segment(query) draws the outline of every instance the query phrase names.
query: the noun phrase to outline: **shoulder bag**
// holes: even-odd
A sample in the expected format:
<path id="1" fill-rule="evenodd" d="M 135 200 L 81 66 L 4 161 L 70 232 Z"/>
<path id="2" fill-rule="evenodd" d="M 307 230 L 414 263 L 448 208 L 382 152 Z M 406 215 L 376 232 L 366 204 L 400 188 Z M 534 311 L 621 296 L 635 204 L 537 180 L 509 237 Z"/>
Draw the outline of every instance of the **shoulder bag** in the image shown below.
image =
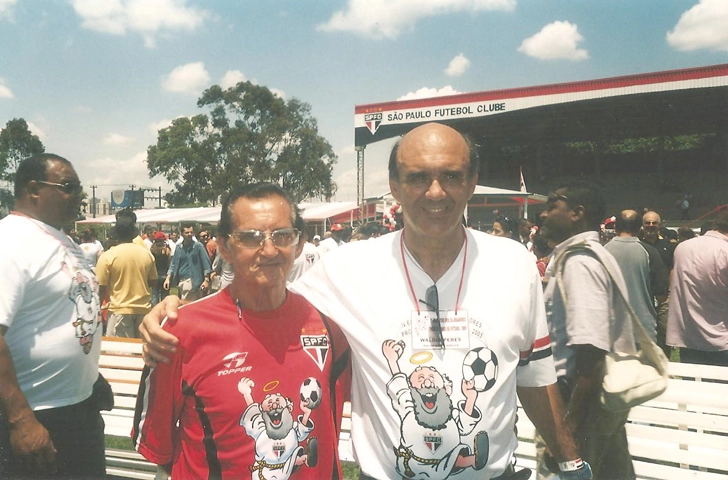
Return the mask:
<path id="1" fill-rule="evenodd" d="M 585 242 L 568 247 L 556 260 L 556 268 L 554 274 L 566 308 L 567 302 L 562 275 L 566 254 L 578 251 L 587 251 L 603 265 L 612 281 L 613 288 L 618 291 L 631 318 L 633 329 L 640 348 L 636 353 L 608 352 L 605 356 L 604 373 L 600 395 L 600 402 L 606 410 L 614 412 L 627 410 L 659 396 L 666 390 L 668 378 L 668 360 L 663 352 L 651 339 L 640 322 L 628 300 L 623 281 L 618 281 L 608 262 L 602 259 L 599 252 Z"/>

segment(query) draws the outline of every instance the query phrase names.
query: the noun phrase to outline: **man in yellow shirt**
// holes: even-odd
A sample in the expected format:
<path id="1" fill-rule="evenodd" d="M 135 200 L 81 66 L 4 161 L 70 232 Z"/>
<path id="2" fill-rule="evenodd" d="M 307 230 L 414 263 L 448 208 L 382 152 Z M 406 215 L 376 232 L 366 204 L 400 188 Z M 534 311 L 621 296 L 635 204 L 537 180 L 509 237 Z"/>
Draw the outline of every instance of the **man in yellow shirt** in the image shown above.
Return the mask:
<path id="1" fill-rule="evenodd" d="M 133 239 L 136 234 L 136 229 L 133 223 L 121 218 L 114 228 L 114 232 L 121 243 L 102 254 L 97 265 L 97 273 L 100 289 L 101 298 L 105 298 L 106 294 L 110 294 L 109 312 L 106 335 L 133 338 L 139 338 L 139 326 L 143 317 L 151 308 L 151 286 L 157 285 L 158 279 L 154 258 L 146 248 L 133 243 Z"/>

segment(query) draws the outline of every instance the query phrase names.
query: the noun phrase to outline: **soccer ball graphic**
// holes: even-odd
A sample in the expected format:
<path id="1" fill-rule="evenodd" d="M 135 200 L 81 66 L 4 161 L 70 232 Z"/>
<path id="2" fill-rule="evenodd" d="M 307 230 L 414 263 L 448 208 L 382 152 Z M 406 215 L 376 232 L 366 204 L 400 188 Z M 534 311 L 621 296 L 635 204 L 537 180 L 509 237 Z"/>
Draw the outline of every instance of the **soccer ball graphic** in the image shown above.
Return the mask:
<path id="1" fill-rule="evenodd" d="M 311 400 L 310 401 L 307 408 L 314 409 L 320 405 L 322 396 L 322 391 L 320 383 L 316 378 L 311 377 L 306 379 L 305 379 L 300 388 L 300 395 L 301 401 Z"/>
<path id="2" fill-rule="evenodd" d="M 479 347 L 468 352 L 465 357 L 463 363 L 463 378 L 467 381 L 474 381 L 476 392 L 485 392 L 494 386 L 497 378 L 498 362 L 496 355 L 490 349 L 483 347 Z"/>

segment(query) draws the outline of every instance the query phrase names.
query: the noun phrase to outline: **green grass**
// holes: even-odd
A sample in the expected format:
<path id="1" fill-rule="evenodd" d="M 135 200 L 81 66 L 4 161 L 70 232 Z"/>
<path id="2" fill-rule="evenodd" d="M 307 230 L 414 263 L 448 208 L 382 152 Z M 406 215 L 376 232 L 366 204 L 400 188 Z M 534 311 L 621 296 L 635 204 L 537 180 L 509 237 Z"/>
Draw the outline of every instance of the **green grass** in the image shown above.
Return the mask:
<path id="1" fill-rule="evenodd" d="M 106 447 L 109 448 L 124 450 L 134 450 L 132 441 L 130 437 L 120 437 L 116 436 L 106 435 L 105 440 Z"/>
<path id="2" fill-rule="evenodd" d="M 359 475 L 360 469 L 354 463 L 350 462 L 342 462 L 343 476 L 345 480 L 357 480 Z"/>

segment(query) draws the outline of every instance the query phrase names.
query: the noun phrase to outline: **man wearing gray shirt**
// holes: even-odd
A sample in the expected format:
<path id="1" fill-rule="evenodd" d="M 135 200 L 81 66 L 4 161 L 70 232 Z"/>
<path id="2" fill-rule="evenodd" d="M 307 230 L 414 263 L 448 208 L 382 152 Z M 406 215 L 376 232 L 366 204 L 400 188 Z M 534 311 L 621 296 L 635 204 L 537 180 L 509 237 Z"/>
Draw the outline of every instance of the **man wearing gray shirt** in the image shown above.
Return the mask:
<path id="1" fill-rule="evenodd" d="M 656 331 L 657 313 L 655 309 L 655 298 L 661 303 L 666 301 L 668 289 L 668 271 L 657 250 L 651 245 L 640 242 L 638 237 L 641 225 L 641 218 L 635 210 L 625 210 L 617 217 L 615 228 L 617 236 L 604 246 L 615 257 L 626 283 L 631 305 L 646 331 L 654 342 L 656 338 Z"/>

